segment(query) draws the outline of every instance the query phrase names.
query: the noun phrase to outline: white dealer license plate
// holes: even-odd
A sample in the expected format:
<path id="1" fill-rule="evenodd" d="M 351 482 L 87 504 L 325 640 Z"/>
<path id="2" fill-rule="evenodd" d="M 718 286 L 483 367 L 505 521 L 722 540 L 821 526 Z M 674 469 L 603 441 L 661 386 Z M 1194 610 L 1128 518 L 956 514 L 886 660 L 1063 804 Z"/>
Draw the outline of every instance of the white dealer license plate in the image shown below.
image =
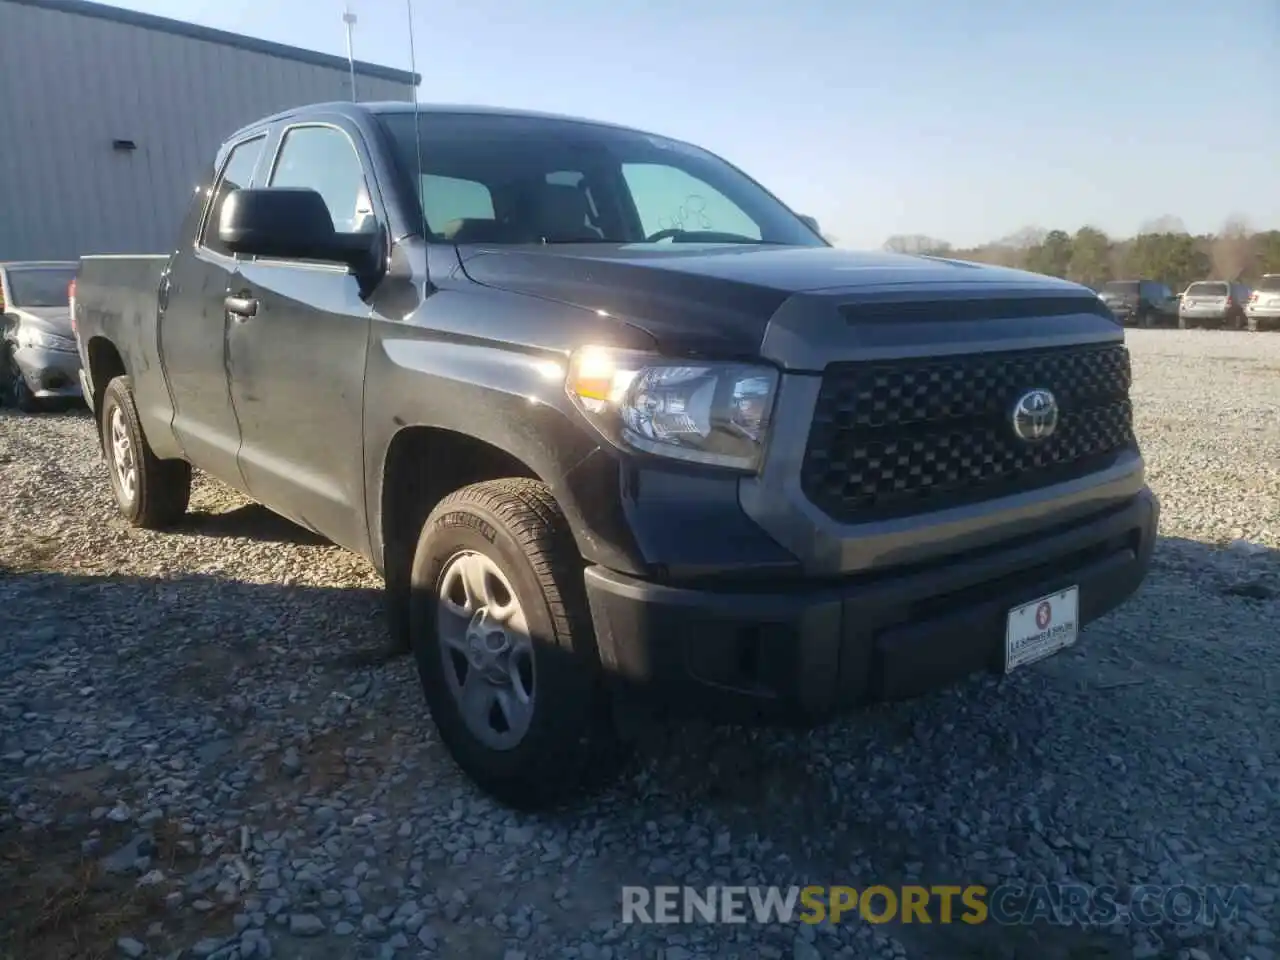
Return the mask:
<path id="1" fill-rule="evenodd" d="M 1021 666 L 1041 660 L 1075 643 L 1079 632 L 1078 606 L 1079 596 L 1078 587 L 1073 586 L 1060 592 L 1043 597 L 1009 611 L 1007 623 L 1005 669 L 1007 673 Z"/>

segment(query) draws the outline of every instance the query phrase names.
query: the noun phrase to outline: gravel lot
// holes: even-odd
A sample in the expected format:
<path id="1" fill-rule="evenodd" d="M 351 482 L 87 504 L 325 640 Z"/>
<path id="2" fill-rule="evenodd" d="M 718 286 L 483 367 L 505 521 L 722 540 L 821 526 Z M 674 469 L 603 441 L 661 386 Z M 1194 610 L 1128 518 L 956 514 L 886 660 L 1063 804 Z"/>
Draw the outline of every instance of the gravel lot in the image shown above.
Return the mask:
<path id="1" fill-rule="evenodd" d="M 453 769 L 430 728 L 409 659 L 384 657 L 379 581 L 367 565 L 199 477 L 187 526 L 162 536 L 131 529 L 117 516 L 85 412 L 0 417 L 0 958 L 121 956 L 594 958 L 793 957 L 1161 957 L 1271 960 L 1280 954 L 1280 364 L 1280 335 L 1133 330 L 1140 432 L 1164 513 L 1154 572 L 1138 598 L 1087 631 L 1076 648 L 1002 682 L 984 676 L 930 698 L 866 711 L 813 733 L 681 730 L 645 746 L 615 789 L 576 810 L 538 817 L 511 814 L 488 801 Z M 622 883 L 933 883 L 1066 880 L 1095 884 L 1249 884 L 1249 901 L 1233 921 L 1213 926 L 1118 923 L 1111 928 L 905 925 L 624 927 L 618 920 Z"/>

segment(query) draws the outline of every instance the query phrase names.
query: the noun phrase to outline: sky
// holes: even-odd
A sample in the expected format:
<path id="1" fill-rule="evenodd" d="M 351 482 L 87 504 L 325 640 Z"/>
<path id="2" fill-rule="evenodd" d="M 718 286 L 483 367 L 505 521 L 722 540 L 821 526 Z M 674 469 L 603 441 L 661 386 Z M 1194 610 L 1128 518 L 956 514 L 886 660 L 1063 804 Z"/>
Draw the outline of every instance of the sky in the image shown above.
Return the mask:
<path id="1" fill-rule="evenodd" d="M 697 143 L 734 162 L 846 246 L 876 248 L 893 234 L 926 234 L 965 247 L 1008 235 L 1026 226 L 1074 230 L 1086 223 L 1125 237 L 1159 216 L 1174 215 L 1193 233 L 1215 231 L 1231 216 L 1243 216 L 1254 229 L 1280 229 L 1280 0 L 893 0 L 376 0 L 353 0 L 355 58 L 408 69 L 410 2 L 423 102 L 479 104 L 543 110 L 621 123 Z M 120 6 L 345 56 L 342 0 L 114 0 Z"/>

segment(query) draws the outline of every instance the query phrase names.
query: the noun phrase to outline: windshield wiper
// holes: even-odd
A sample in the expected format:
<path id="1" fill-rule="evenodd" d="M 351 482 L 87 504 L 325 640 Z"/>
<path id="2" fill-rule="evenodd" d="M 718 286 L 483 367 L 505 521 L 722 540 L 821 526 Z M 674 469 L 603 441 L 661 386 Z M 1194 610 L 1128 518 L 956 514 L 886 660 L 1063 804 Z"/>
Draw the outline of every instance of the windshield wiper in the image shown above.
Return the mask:
<path id="1" fill-rule="evenodd" d="M 599 245 L 603 244 L 620 245 L 632 245 L 675 246 L 701 244 L 747 245 L 767 245 L 788 246 L 793 245 L 784 242 L 743 237 L 732 237 L 718 236 L 713 239 L 683 239 L 679 237 L 671 238 L 670 242 L 660 241 L 649 241 L 645 238 L 630 240 L 611 238 L 592 238 L 576 239 L 542 238 L 539 242 L 543 245 Z M 682 236 L 697 237 L 696 232 Z"/>
<path id="2" fill-rule="evenodd" d="M 623 245 L 634 241 L 621 240 L 610 238 L 585 238 L 573 239 L 551 238 L 541 238 L 539 242 L 544 245 L 581 245 L 596 244 L 594 245 L 606 244 Z"/>

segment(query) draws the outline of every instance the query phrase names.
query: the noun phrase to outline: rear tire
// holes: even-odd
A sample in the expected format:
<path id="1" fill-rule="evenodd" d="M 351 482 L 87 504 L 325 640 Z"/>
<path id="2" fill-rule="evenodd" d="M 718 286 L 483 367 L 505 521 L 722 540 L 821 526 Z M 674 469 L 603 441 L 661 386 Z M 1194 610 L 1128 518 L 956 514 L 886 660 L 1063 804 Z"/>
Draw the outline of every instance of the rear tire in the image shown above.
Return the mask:
<path id="1" fill-rule="evenodd" d="M 542 809 L 584 791 L 612 772 L 623 754 L 612 724 L 583 581 L 583 563 L 562 512 L 544 483 L 513 477 L 471 485 L 448 495 L 433 509 L 423 525 L 412 567 L 409 617 L 412 647 L 425 697 L 440 737 L 458 766 L 484 790 L 504 804 L 517 809 Z"/>
<path id="2" fill-rule="evenodd" d="M 134 526 L 147 529 L 164 529 L 177 523 L 188 510 L 192 477 L 190 464 L 183 460 L 157 458 L 146 439 L 140 424 L 129 377 L 119 376 L 110 381 L 104 392 L 100 422 L 103 450 L 107 462 L 112 489 L 121 512 Z"/>

